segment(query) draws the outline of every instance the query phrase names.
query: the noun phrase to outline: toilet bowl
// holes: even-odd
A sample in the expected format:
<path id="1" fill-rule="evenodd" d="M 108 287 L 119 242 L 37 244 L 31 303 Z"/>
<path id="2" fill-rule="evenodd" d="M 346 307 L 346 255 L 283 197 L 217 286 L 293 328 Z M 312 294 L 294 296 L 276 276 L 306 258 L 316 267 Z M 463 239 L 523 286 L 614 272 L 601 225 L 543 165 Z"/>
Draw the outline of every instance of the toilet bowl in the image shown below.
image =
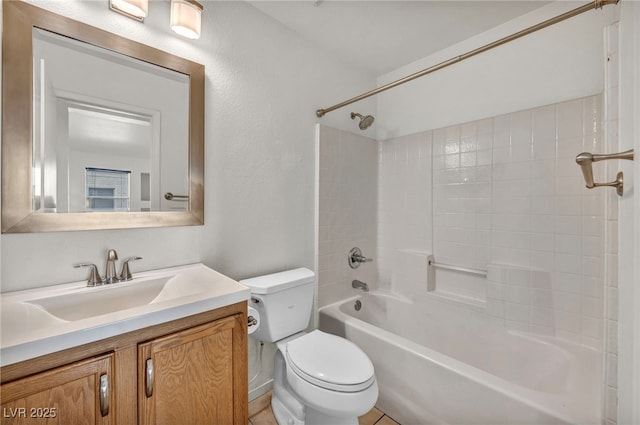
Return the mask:
<path id="1" fill-rule="evenodd" d="M 375 379 L 373 365 L 365 353 L 349 340 L 315 330 L 310 333 L 295 337 L 283 343 L 277 343 L 278 353 L 284 359 L 286 380 L 289 388 L 306 407 L 315 410 L 315 417 L 331 417 L 334 421 L 325 423 L 349 423 L 345 418 L 353 418 L 357 424 L 357 417 L 369 411 L 377 401 L 378 387 Z M 343 422 L 338 420 L 345 417 Z"/>
<path id="2" fill-rule="evenodd" d="M 252 290 L 252 307 L 258 310 L 261 319 L 257 330 L 250 335 L 258 340 L 276 343 L 277 349 L 275 358 L 272 409 L 279 425 L 358 425 L 358 417 L 369 411 L 374 405 L 378 396 L 378 388 L 372 363 L 364 352 L 352 342 L 340 337 L 317 330 L 308 333 L 304 332 L 310 317 L 315 279 L 315 274 L 307 269 L 298 269 L 240 281 Z"/>

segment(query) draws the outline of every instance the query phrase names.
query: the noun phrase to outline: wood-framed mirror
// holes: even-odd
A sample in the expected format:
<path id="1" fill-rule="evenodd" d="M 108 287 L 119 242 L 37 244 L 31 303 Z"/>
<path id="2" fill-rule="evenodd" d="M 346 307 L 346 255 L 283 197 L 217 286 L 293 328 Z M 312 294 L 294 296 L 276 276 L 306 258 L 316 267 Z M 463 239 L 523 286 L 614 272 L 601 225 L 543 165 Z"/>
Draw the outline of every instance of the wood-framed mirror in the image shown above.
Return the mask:
<path id="1" fill-rule="evenodd" d="M 204 66 L 20 1 L 3 2 L 2 84 L 2 233 L 22 233 L 197 225 L 204 224 Z M 73 81 L 82 83 L 77 86 L 70 85 Z"/>

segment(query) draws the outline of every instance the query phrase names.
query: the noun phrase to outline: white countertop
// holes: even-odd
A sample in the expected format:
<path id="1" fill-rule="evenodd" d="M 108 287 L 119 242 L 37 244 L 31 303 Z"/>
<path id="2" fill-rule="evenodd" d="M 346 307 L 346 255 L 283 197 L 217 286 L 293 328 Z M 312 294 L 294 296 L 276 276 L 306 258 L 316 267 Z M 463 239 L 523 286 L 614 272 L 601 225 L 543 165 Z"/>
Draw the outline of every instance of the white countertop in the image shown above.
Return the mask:
<path id="1" fill-rule="evenodd" d="M 0 367 L 136 330 L 219 308 L 250 299 L 250 289 L 200 263 L 146 272 L 136 273 L 131 281 L 93 287 L 87 287 L 85 281 L 0 294 Z M 160 293 L 149 300 L 143 300 L 139 295 L 152 282 Z M 66 310 L 65 314 L 51 313 L 48 309 L 56 312 L 62 308 Z M 72 304 L 75 300 L 79 300 L 77 307 Z M 123 303 L 117 302 L 121 294 Z"/>

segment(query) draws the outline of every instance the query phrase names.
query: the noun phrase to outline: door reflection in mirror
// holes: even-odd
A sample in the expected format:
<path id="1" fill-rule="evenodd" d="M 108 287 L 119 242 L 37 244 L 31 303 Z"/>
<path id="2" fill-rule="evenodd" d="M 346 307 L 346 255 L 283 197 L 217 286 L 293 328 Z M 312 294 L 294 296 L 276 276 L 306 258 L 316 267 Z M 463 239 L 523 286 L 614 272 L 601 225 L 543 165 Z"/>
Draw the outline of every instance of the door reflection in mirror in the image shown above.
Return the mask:
<path id="1" fill-rule="evenodd" d="M 188 203 L 167 201 L 162 197 L 163 192 L 189 193 L 189 79 L 186 75 L 36 28 L 33 32 L 34 74 L 33 165 L 33 208 L 35 213 L 71 213 L 91 211 L 163 211 L 188 210 Z M 85 184 L 85 172 L 87 168 L 126 170 L 130 172 L 127 206 L 116 203 L 111 210 L 107 201 L 88 201 L 90 195 Z"/>

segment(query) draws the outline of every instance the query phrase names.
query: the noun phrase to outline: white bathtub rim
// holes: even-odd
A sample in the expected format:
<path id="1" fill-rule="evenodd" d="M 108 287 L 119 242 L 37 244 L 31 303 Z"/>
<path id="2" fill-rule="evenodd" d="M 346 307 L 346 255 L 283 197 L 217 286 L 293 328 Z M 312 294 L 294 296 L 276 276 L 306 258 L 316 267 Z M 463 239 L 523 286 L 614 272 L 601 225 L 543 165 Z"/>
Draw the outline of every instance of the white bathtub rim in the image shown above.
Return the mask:
<path id="1" fill-rule="evenodd" d="M 544 345 L 558 347 L 562 348 L 563 354 L 567 354 L 566 350 L 572 351 L 576 350 L 592 352 L 595 356 L 599 354 L 598 350 L 590 346 L 584 345 L 580 345 L 574 342 L 550 336 L 512 329 L 505 329 L 506 333 L 528 339 Z M 351 297 L 337 301 L 319 308 L 319 312 L 324 310 L 333 309 L 337 310 L 342 316 L 364 322 L 361 320 L 344 313 L 340 310 L 340 306 L 349 302 L 354 302 L 364 296 L 368 295 L 385 298 L 389 298 L 406 303 L 412 304 L 413 300 L 403 295 L 390 291 L 377 289 L 370 292 L 357 294 Z"/>
<path id="2" fill-rule="evenodd" d="M 583 415 L 593 408 L 593 404 L 600 405 L 602 400 L 592 400 L 592 403 L 581 402 L 574 397 L 571 388 L 565 393 L 548 393 L 524 387 L 436 351 L 356 318 L 341 311 L 340 306 L 345 303 L 353 302 L 365 295 L 388 297 L 411 303 L 408 298 L 384 291 L 373 291 L 366 294 L 361 294 L 330 304 L 319 309 L 319 314 L 325 314 L 369 335 L 379 337 L 378 333 L 391 344 L 397 347 L 401 347 L 416 355 L 427 358 L 441 367 L 455 372 L 476 383 L 486 386 L 499 393 L 516 400 L 528 406 L 568 423 L 599 423 L 601 415 Z M 528 334 L 520 331 L 508 331 L 540 342 L 558 346 L 562 350 L 577 348 L 592 352 L 592 355 L 598 355 L 597 351 L 588 347 L 578 346 L 568 341 L 564 341 L 549 337 Z M 576 382 L 576 387 L 581 387 L 580 382 Z M 572 356 L 582 362 L 579 356 Z M 580 373 L 577 378 L 583 378 Z"/>

